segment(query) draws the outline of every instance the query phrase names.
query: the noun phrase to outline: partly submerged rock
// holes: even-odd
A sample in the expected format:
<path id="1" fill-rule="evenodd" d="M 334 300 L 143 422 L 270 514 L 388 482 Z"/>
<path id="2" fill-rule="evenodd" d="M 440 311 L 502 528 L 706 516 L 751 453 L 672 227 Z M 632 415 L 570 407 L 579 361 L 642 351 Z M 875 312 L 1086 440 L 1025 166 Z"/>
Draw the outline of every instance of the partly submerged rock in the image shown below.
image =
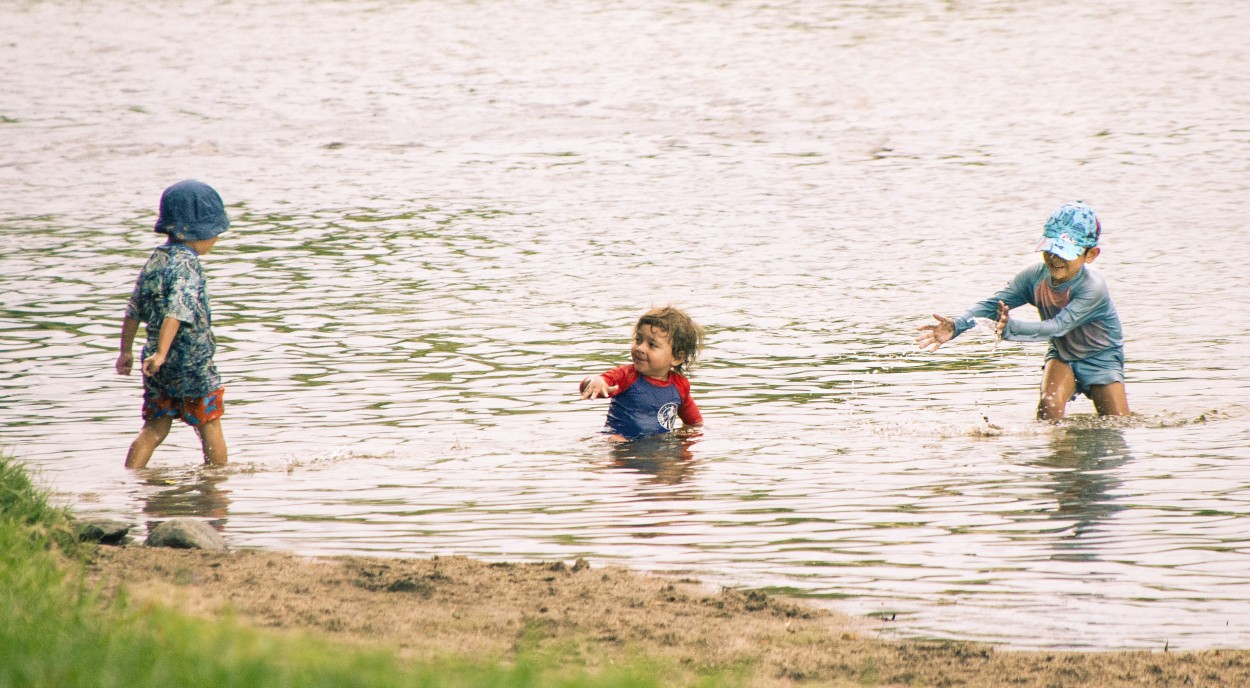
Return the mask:
<path id="1" fill-rule="evenodd" d="M 104 518 L 90 518 L 75 521 L 73 527 L 79 540 L 114 545 L 125 542 L 132 525 L 116 520 Z"/>
<path id="2" fill-rule="evenodd" d="M 219 533 L 206 523 L 192 518 L 174 518 L 161 523 L 151 530 L 145 542 L 146 546 L 224 551 L 228 549 L 225 541 Z"/>

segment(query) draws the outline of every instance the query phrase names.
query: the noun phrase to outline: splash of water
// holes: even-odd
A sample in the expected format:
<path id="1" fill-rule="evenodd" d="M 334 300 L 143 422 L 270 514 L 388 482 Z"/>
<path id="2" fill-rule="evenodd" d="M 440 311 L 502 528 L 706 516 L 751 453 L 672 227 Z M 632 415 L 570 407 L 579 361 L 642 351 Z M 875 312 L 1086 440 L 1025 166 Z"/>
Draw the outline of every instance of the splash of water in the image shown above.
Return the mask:
<path id="1" fill-rule="evenodd" d="M 974 331 L 985 331 L 991 334 L 995 339 L 994 349 L 997 349 L 1002 341 L 1002 338 L 997 328 L 997 321 L 993 319 L 982 317 L 973 317 L 974 327 Z"/>

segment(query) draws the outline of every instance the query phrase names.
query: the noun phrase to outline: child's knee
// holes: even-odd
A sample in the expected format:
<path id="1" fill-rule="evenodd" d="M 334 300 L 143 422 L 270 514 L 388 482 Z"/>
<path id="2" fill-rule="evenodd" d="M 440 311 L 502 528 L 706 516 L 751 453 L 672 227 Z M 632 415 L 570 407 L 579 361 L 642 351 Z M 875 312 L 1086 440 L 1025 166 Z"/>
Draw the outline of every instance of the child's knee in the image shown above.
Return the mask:
<path id="1" fill-rule="evenodd" d="M 1054 421 L 1063 419 L 1066 411 L 1066 400 L 1060 399 L 1055 394 L 1048 395 L 1044 394 L 1038 403 L 1036 414 L 1037 420 L 1048 421 Z"/>
<path id="2" fill-rule="evenodd" d="M 1069 385 L 1063 384 L 1049 384 L 1042 387 L 1037 406 L 1037 419 L 1042 420 L 1052 421 L 1064 418 L 1067 404 L 1071 398 L 1072 392 Z"/>
<path id="3" fill-rule="evenodd" d="M 200 436 L 205 462 L 212 465 L 223 465 L 227 463 L 228 452 L 223 431 L 219 420 L 214 420 L 203 424 L 196 429 Z"/>
<path id="4" fill-rule="evenodd" d="M 172 425 L 173 418 L 169 416 L 161 416 L 163 417 L 152 418 L 145 421 L 143 431 L 147 433 L 162 439 L 170 432 Z"/>
<path id="5" fill-rule="evenodd" d="M 1089 395 L 1094 403 L 1096 409 L 1100 415 L 1113 416 L 1130 415 L 1125 388 L 1121 381 L 1103 385 L 1091 385 Z"/>

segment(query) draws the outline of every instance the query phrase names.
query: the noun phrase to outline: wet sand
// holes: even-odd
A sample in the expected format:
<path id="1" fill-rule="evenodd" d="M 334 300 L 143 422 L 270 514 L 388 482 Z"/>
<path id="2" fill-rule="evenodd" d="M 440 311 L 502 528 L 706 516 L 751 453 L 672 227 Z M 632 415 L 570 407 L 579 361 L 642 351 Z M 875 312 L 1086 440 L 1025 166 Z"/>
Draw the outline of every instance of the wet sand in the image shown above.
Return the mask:
<path id="1" fill-rule="evenodd" d="M 689 672 L 745 670 L 750 686 L 822 685 L 1019 687 L 1114 686 L 1250 686 L 1250 650 L 1067 653 L 1002 651 L 984 645 L 944 641 L 894 641 L 881 638 L 886 622 L 851 618 L 799 602 L 751 591 L 714 589 L 695 581 L 644 575 L 621 568 L 589 566 L 585 562 L 489 563 L 458 557 L 411 559 L 348 557 L 313 559 L 266 551 L 215 553 L 130 546 L 101 548 L 89 569 L 91 581 L 112 595 L 122 584 L 133 599 L 164 603 L 205 618 L 229 615 L 255 627 L 324 634 L 346 643 L 388 647 L 411 659 L 461 657 L 510 659 L 522 647 L 553 652 L 567 661 L 593 668 L 644 656 Z"/>

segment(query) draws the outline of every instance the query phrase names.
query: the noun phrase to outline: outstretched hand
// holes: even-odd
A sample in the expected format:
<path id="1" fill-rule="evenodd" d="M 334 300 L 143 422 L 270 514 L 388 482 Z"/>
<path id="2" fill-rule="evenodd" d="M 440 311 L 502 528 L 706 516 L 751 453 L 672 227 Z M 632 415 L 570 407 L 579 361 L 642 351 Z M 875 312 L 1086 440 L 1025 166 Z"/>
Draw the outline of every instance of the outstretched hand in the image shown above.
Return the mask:
<path id="1" fill-rule="evenodd" d="M 937 320 L 936 324 L 923 325 L 917 328 L 921 334 L 914 339 L 922 350 L 934 351 L 943 344 L 954 338 L 955 330 L 954 320 L 935 313 L 933 317 Z"/>
<path id="2" fill-rule="evenodd" d="M 996 324 L 996 334 L 998 339 L 1001 340 L 1009 321 L 1009 308 L 1001 299 L 998 304 L 998 316 Z"/>
<path id="3" fill-rule="evenodd" d="M 601 397 L 607 398 L 618 391 L 619 386 L 613 385 L 609 385 L 603 376 L 596 376 L 583 380 L 580 386 L 580 391 L 581 399 L 593 399 Z"/>

